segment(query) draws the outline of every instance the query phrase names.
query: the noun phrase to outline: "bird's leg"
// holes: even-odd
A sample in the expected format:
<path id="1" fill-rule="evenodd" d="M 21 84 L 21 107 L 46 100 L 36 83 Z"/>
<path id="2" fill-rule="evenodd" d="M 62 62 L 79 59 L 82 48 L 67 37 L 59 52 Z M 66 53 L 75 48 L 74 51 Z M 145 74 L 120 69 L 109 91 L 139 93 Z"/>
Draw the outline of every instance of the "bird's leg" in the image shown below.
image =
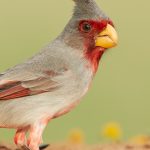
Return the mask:
<path id="1" fill-rule="evenodd" d="M 29 136 L 27 143 L 27 144 L 29 148 L 29 149 L 34 150 L 39 150 L 39 146 L 42 142 L 42 135 L 43 131 L 45 128 L 48 122 L 48 120 L 43 120 L 39 122 L 34 124 L 34 125 L 30 127 Z"/>
<path id="2" fill-rule="evenodd" d="M 23 129 L 18 129 L 16 132 L 14 139 L 15 144 L 19 146 L 27 145 L 26 144 L 26 133 L 28 130 L 28 128 L 21 128 Z"/>

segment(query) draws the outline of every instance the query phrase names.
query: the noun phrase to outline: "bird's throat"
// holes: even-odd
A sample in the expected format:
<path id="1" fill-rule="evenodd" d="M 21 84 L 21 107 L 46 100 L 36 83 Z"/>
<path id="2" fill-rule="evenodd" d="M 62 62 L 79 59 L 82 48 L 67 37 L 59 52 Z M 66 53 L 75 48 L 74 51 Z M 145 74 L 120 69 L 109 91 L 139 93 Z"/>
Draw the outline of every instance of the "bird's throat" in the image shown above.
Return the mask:
<path id="1" fill-rule="evenodd" d="M 99 47 L 97 47 L 91 50 L 86 51 L 86 57 L 89 61 L 93 70 L 94 73 L 96 73 L 99 65 L 99 62 L 104 52 L 104 49 Z"/>

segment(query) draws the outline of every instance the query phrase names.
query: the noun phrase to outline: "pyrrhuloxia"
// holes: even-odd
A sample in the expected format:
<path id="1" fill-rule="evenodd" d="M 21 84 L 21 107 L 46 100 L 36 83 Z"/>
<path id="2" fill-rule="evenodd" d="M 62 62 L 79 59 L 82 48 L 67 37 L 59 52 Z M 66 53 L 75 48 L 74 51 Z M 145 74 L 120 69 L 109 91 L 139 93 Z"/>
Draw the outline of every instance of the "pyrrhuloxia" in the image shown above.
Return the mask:
<path id="1" fill-rule="evenodd" d="M 72 17 L 62 33 L 53 41 L 33 57 L 21 64 L 15 66 L 0 75 L 0 128 L 15 128 L 17 131 L 14 140 L 17 145 L 26 145 L 32 150 L 38 150 L 42 137 L 42 133 L 45 127 L 50 120 L 68 112 L 79 103 L 81 98 L 87 91 L 98 68 L 99 60 L 106 49 L 116 46 L 117 42 L 117 35 L 112 22 L 97 5 L 94 0 L 74 0 L 75 4 L 74 12 Z M 26 142 L 26 133 L 29 132 L 28 140 Z"/>

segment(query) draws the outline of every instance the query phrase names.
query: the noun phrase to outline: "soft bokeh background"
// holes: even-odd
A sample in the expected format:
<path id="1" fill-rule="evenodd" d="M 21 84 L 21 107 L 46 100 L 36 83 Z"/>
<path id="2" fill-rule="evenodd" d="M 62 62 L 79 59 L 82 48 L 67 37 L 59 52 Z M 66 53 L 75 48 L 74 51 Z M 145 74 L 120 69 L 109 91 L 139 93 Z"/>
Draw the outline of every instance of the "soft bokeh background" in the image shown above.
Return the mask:
<path id="1" fill-rule="evenodd" d="M 150 1 L 146 0 L 126 0 L 122 1 L 118 0 L 115 1 L 111 0 L 96 0 L 103 9 L 114 20 L 119 36 L 120 41 L 118 47 L 106 52 L 101 61 L 99 70 L 94 80 L 92 87 L 78 107 L 68 114 L 51 122 L 46 129 L 44 133 L 44 142 L 58 142 L 66 139 L 69 131 L 73 128 L 81 128 L 86 135 L 87 142 L 92 143 L 100 142 L 100 131 L 103 125 L 108 122 L 114 121 L 119 123 L 124 131 L 124 135 L 123 138 L 126 139 L 136 134 L 150 134 L 150 116 L 149 118 L 150 110 L 150 36 L 150 8 L 149 10 Z M 70 17 L 72 13 L 73 4 L 72 0 L 4 0 L 0 0 L 0 70 L 1 72 L 10 67 L 24 60 L 37 52 L 42 47 L 57 36 L 62 30 Z M 0 141 L 6 140 L 8 141 L 13 138 L 14 130 L 0 129 Z"/>

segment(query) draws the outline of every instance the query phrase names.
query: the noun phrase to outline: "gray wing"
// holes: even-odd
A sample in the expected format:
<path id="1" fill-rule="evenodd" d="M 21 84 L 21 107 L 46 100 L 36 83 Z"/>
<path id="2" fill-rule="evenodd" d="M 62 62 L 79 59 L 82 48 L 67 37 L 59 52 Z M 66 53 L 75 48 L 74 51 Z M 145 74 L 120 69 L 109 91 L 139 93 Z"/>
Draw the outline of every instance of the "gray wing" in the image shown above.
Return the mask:
<path id="1" fill-rule="evenodd" d="M 7 100 L 14 99 L 22 97 L 29 96 L 46 92 L 50 92 L 59 88 L 61 84 L 57 82 L 56 78 L 63 75 L 67 72 L 66 66 L 61 59 L 61 63 L 60 64 L 60 60 L 54 57 L 43 57 L 43 54 L 40 54 L 22 64 L 16 66 L 12 68 L 1 74 L 0 75 L 0 100 Z"/>

